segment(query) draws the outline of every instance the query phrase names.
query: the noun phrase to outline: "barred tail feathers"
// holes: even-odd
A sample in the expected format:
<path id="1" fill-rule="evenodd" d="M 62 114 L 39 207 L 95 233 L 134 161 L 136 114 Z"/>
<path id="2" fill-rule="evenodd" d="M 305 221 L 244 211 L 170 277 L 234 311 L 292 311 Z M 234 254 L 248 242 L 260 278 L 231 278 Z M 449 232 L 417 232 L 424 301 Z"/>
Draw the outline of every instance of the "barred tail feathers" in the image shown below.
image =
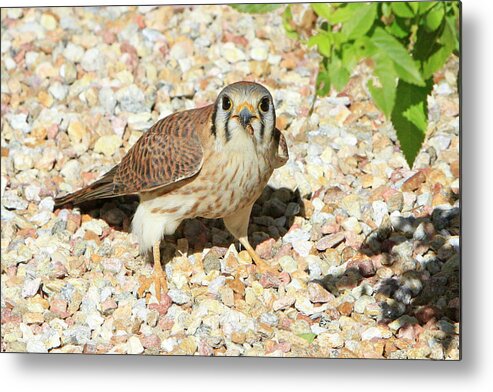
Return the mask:
<path id="1" fill-rule="evenodd" d="M 55 209 L 69 203 L 74 204 L 80 204 L 87 201 L 118 196 L 119 194 L 115 192 L 115 187 L 113 181 L 113 176 L 116 168 L 113 168 L 100 179 L 93 183 L 77 191 L 55 199 Z"/>

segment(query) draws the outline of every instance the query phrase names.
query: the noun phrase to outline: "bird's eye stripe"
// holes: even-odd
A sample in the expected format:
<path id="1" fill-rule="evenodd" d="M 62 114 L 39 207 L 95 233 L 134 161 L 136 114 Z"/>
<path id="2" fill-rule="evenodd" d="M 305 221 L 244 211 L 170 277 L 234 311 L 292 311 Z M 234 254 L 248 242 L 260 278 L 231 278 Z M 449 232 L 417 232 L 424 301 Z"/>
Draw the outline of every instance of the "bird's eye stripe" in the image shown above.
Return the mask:
<path id="1" fill-rule="evenodd" d="M 226 115 L 225 124 L 225 137 L 227 143 L 231 138 L 231 134 L 229 128 L 230 114 L 232 114 L 228 111 Z"/>

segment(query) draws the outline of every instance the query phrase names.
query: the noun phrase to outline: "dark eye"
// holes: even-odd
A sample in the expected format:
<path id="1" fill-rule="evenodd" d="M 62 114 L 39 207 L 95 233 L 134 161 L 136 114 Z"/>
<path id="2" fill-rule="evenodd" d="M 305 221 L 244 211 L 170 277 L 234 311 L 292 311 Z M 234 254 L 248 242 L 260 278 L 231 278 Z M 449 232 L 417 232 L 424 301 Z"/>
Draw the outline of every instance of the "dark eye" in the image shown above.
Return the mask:
<path id="1" fill-rule="evenodd" d="M 225 96 L 222 99 L 222 109 L 226 111 L 229 111 L 231 109 L 232 105 L 232 103 L 229 97 Z"/>
<path id="2" fill-rule="evenodd" d="M 265 113 L 266 112 L 268 111 L 270 106 L 270 102 L 268 97 L 264 97 L 260 102 L 259 106 L 261 111 Z"/>

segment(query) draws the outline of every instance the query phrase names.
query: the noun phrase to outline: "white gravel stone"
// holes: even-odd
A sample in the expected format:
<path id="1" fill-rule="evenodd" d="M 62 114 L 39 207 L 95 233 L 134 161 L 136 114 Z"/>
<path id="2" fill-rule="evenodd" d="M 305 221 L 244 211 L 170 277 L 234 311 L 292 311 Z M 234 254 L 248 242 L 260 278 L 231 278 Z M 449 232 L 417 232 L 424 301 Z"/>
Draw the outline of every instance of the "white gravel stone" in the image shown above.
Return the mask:
<path id="1" fill-rule="evenodd" d="M 6 69 L 9 71 L 15 68 L 16 66 L 16 64 L 14 60 L 10 57 L 6 57 L 4 61 Z"/>
<path id="2" fill-rule="evenodd" d="M 354 311 L 358 313 L 364 313 L 366 308 L 369 304 L 376 303 L 375 298 L 367 295 L 362 295 L 354 304 Z"/>
<path id="3" fill-rule="evenodd" d="M 292 273 L 298 270 L 298 265 L 297 263 L 292 257 L 288 256 L 284 256 L 279 259 L 279 264 L 280 264 L 283 271 L 288 273 Z"/>
<path id="4" fill-rule="evenodd" d="M 43 211 L 42 211 L 32 217 L 31 217 L 30 221 L 34 223 L 39 226 L 42 226 L 49 222 L 51 218 L 51 212 L 45 210 Z"/>
<path id="5" fill-rule="evenodd" d="M 27 201 L 24 200 L 20 198 L 19 197 L 15 191 L 10 190 L 6 190 L 2 198 L 2 205 L 7 208 L 9 209 L 22 210 L 26 209 L 28 205 Z"/>
<path id="6" fill-rule="evenodd" d="M 251 44 L 252 49 L 250 51 L 250 56 L 253 60 L 258 61 L 263 61 L 267 60 L 269 54 L 269 50 L 268 46 L 265 42 L 261 40 L 255 39 Z"/>
<path id="7" fill-rule="evenodd" d="M 163 340 L 161 344 L 161 348 L 167 352 L 171 352 L 173 349 L 177 344 L 177 342 L 175 338 L 170 338 Z"/>
<path id="8" fill-rule="evenodd" d="M 6 116 L 7 120 L 10 124 L 12 128 L 18 130 L 22 131 L 26 133 L 30 131 L 30 126 L 27 121 L 27 114 L 23 113 L 19 113 L 21 114 L 10 114 Z"/>
<path id="9" fill-rule="evenodd" d="M 122 270 L 123 266 L 123 262 L 121 259 L 117 258 L 105 258 L 102 263 L 104 270 L 113 273 L 118 273 Z"/>
<path id="10" fill-rule="evenodd" d="M 223 276 L 219 276 L 209 283 L 208 289 L 209 293 L 217 295 L 219 291 L 220 288 L 223 287 L 226 281 L 226 278 Z"/>
<path id="11" fill-rule="evenodd" d="M 144 348 L 141 343 L 139 339 L 136 336 L 132 336 L 128 339 L 127 344 L 127 353 L 130 354 L 141 354 L 144 352 Z"/>
<path id="12" fill-rule="evenodd" d="M 7 11 L 7 16 L 11 19 L 18 19 L 22 16 L 23 12 L 23 9 L 21 8 L 8 8 Z"/>
<path id="13" fill-rule="evenodd" d="M 68 87 L 58 82 L 54 82 L 49 88 L 48 90 L 52 96 L 56 99 L 60 101 L 63 101 L 67 95 L 68 91 L 69 91 Z"/>
<path id="14" fill-rule="evenodd" d="M 89 230 L 95 232 L 98 236 L 102 235 L 103 230 L 107 225 L 104 221 L 100 220 L 90 220 L 83 223 L 82 222 L 81 228 L 85 230 Z"/>
<path id="15" fill-rule="evenodd" d="M 46 353 L 49 351 L 48 350 L 43 342 L 37 339 L 33 339 L 26 342 L 26 351 L 30 353 Z"/>
<path id="16" fill-rule="evenodd" d="M 41 278 L 37 278 L 33 279 L 26 279 L 23 286 L 22 291 L 22 297 L 26 298 L 34 296 L 38 291 L 41 283 Z"/>
<path id="17" fill-rule="evenodd" d="M 350 217 L 342 223 L 342 227 L 346 230 L 351 231 L 357 234 L 361 233 L 362 229 L 361 225 L 359 223 L 358 219 L 354 217 Z"/>
<path id="18" fill-rule="evenodd" d="M 246 59 L 245 53 L 242 50 L 235 46 L 235 44 L 231 42 L 228 42 L 222 45 L 221 53 L 228 62 L 233 64 L 238 62 L 243 61 Z"/>
<path id="19" fill-rule="evenodd" d="M 334 333 L 324 332 L 320 334 L 319 334 L 317 338 L 317 340 L 322 346 L 326 347 L 335 348 L 339 348 L 343 346 L 344 344 L 344 340 L 341 335 L 340 333 Z"/>
<path id="20" fill-rule="evenodd" d="M 80 46 L 69 42 L 63 52 L 64 57 L 70 61 L 73 62 L 78 62 L 81 60 L 84 55 L 84 49 Z"/>
<path id="21" fill-rule="evenodd" d="M 14 162 L 14 166 L 17 171 L 21 171 L 31 169 L 33 166 L 33 160 L 31 156 L 27 154 L 21 153 L 23 152 L 19 152 L 15 154 L 13 158 Z"/>
<path id="22" fill-rule="evenodd" d="M 115 154 L 118 150 L 122 143 L 122 141 L 119 136 L 115 135 L 104 135 L 99 138 L 96 143 L 94 147 L 94 152 L 101 153 L 109 157 Z"/>
<path id="23" fill-rule="evenodd" d="M 89 72 L 99 70 L 104 64 L 103 58 L 98 48 L 91 48 L 86 51 L 83 56 L 81 60 L 81 64 L 84 69 Z"/>
<path id="24" fill-rule="evenodd" d="M 43 211 L 53 212 L 54 208 L 54 201 L 52 197 L 44 197 L 40 202 L 38 206 L 39 210 Z"/>
<path id="25" fill-rule="evenodd" d="M 378 338 L 376 339 L 382 338 L 382 334 L 381 330 L 377 327 L 371 327 L 362 332 L 361 336 L 362 340 L 370 340 L 374 338 Z"/>
<path id="26" fill-rule="evenodd" d="M 104 321 L 104 318 L 98 313 L 100 312 L 93 311 L 88 314 L 86 318 L 86 322 L 90 329 L 93 330 L 102 325 Z"/>
<path id="27" fill-rule="evenodd" d="M 61 170 L 60 173 L 63 176 L 68 180 L 74 181 L 80 177 L 81 166 L 78 160 L 73 159 L 73 160 L 68 161 Z"/>
<path id="28" fill-rule="evenodd" d="M 181 305 L 187 303 L 188 303 L 192 300 L 188 294 L 181 290 L 175 289 L 169 289 L 168 294 L 174 303 Z"/>
<path id="29" fill-rule="evenodd" d="M 117 103 L 114 91 L 109 87 L 105 87 L 101 88 L 98 95 L 99 101 L 106 113 L 111 114 L 113 113 Z"/>
<path id="30" fill-rule="evenodd" d="M 373 220 L 377 226 L 381 226 L 384 217 L 388 214 L 388 208 L 385 202 L 376 200 L 372 204 L 373 216 Z"/>

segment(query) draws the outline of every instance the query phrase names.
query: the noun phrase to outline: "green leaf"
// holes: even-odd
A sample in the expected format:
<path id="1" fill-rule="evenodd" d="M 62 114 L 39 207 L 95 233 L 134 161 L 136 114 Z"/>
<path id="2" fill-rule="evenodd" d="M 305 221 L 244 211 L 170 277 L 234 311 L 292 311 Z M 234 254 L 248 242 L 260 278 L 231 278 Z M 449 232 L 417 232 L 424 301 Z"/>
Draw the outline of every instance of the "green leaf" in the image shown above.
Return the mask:
<path id="1" fill-rule="evenodd" d="M 421 15 L 425 14 L 427 12 L 433 7 L 439 3 L 432 1 L 422 1 L 420 2 L 419 3 L 419 8 L 418 13 Z"/>
<path id="2" fill-rule="evenodd" d="M 424 103 L 420 101 L 420 103 L 410 106 L 407 110 L 403 112 L 403 116 L 425 134 L 427 126 L 427 119 L 424 107 Z"/>
<path id="3" fill-rule="evenodd" d="M 411 168 L 424 140 L 427 127 L 427 117 L 428 112 L 427 101 L 427 96 L 431 93 L 433 85 L 431 78 L 426 81 L 426 85 L 421 87 L 406 82 L 400 79 L 398 83 L 396 93 L 397 98 L 395 104 L 391 117 L 392 122 L 397 134 L 401 149 L 403 152 L 410 168 Z"/>
<path id="4" fill-rule="evenodd" d="M 390 25 L 385 28 L 389 33 L 398 38 L 403 38 L 407 37 L 410 33 L 410 31 L 400 26 L 399 22 L 395 19 Z"/>
<path id="5" fill-rule="evenodd" d="M 380 51 L 388 56 L 393 62 L 398 76 L 407 82 L 420 86 L 424 86 L 424 81 L 421 75 L 417 64 L 410 55 L 402 44 L 395 38 L 383 29 L 381 27 L 377 27 L 372 37 L 371 41 Z"/>
<path id="6" fill-rule="evenodd" d="M 325 96 L 329 94 L 330 92 L 331 85 L 330 78 L 328 73 L 325 69 L 321 68 L 318 73 L 316 82 L 317 88 L 317 95 L 321 96 Z"/>
<path id="7" fill-rule="evenodd" d="M 446 47 L 441 47 L 427 59 L 428 60 L 423 61 L 423 72 L 422 70 L 423 77 L 427 78 L 431 77 L 434 73 L 443 67 L 453 50 L 450 50 Z"/>
<path id="8" fill-rule="evenodd" d="M 314 12 L 319 16 L 327 20 L 331 17 L 331 13 L 333 12 L 331 8 L 328 4 L 322 3 L 313 3 L 311 4 L 310 4 Z"/>
<path id="9" fill-rule="evenodd" d="M 456 18 L 453 16 L 447 16 L 445 26 L 443 33 L 440 38 L 440 43 L 449 48 L 453 50 L 459 50 L 459 45 L 458 34 L 456 26 Z"/>
<path id="10" fill-rule="evenodd" d="M 230 4 L 231 7 L 236 10 L 240 12 L 247 13 L 267 13 L 275 10 L 284 5 L 282 4 Z"/>
<path id="11" fill-rule="evenodd" d="M 384 3 L 386 2 L 382 3 L 382 9 L 381 7 L 382 16 L 385 16 L 383 17 L 388 18 L 390 15 L 392 10 L 391 7 L 390 3 Z"/>
<path id="12" fill-rule="evenodd" d="M 375 65 L 374 74 L 378 77 L 381 87 L 376 87 L 371 79 L 368 82 L 368 87 L 372 97 L 378 107 L 385 115 L 389 120 L 395 103 L 395 101 L 397 82 L 397 75 L 394 68 L 393 63 L 387 56 L 382 55 L 378 55 L 373 58 Z"/>
<path id="13" fill-rule="evenodd" d="M 438 29 L 438 28 L 441 24 L 444 18 L 445 12 L 445 10 L 443 4 L 439 4 L 435 7 L 426 15 L 425 20 L 425 24 L 428 30 L 430 31 L 434 31 Z"/>
<path id="14" fill-rule="evenodd" d="M 360 41 L 356 41 L 353 43 L 348 43 L 342 46 L 342 61 L 345 66 L 347 70 L 353 69 L 359 62 L 363 57 L 367 57 L 365 47 L 359 44 Z"/>
<path id="15" fill-rule="evenodd" d="M 350 76 L 348 71 L 343 64 L 339 57 L 334 56 L 331 60 L 328 69 L 330 79 L 332 83 L 337 91 L 341 91 L 346 85 L 348 81 Z"/>
<path id="16" fill-rule="evenodd" d="M 310 37 L 307 43 L 308 47 L 317 46 L 319 53 L 326 57 L 330 57 L 331 48 L 332 40 L 329 32 L 321 31 L 318 33 Z"/>
<path id="17" fill-rule="evenodd" d="M 351 7 L 348 6 L 351 4 L 341 4 L 336 10 L 331 12 L 328 17 L 327 20 L 332 24 L 344 23 L 345 22 L 351 19 L 354 11 Z"/>
<path id="18" fill-rule="evenodd" d="M 406 3 L 412 11 L 415 16 L 418 13 L 419 9 L 419 2 L 408 2 Z"/>
<path id="19" fill-rule="evenodd" d="M 284 28 L 286 32 L 286 34 L 289 38 L 294 39 L 298 38 L 298 34 L 296 30 L 292 25 L 291 23 L 293 19 L 291 10 L 291 6 L 292 5 L 288 4 L 285 9 L 282 15 L 282 20 Z"/>
<path id="20" fill-rule="evenodd" d="M 309 343 L 311 344 L 313 342 L 317 335 L 313 333 L 300 333 L 302 334 L 298 334 L 298 336 L 304 339 Z"/>
<path id="21" fill-rule="evenodd" d="M 345 36 L 339 31 L 334 32 L 334 30 L 331 34 L 332 41 L 334 46 L 339 47 L 339 46 L 344 44 L 347 43 L 347 40 Z"/>
<path id="22" fill-rule="evenodd" d="M 429 78 L 437 71 L 442 68 L 456 47 L 458 43 L 453 17 L 447 17 L 441 34 L 438 38 L 438 40 L 430 40 L 428 35 L 419 38 L 417 42 L 417 48 L 421 51 L 427 49 L 422 56 L 422 74 L 425 79 Z M 421 48 L 424 46 L 428 46 L 428 48 Z"/>
<path id="23" fill-rule="evenodd" d="M 392 2 L 391 5 L 393 12 L 398 16 L 404 18 L 413 18 L 415 13 L 413 11 L 408 2 Z"/>
<path id="24" fill-rule="evenodd" d="M 377 14 L 377 3 L 350 3 L 347 8 L 353 9 L 352 16 L 349 20 L 345 22 L 342 28 L 342 33 L 349 39 L 354 39 L 362 36 L 366 34 L 370 29 L 375 21 Z"/>
<path id="25" fill-rule="evenodd" d="M 372 57 L 376 55 L 380 52 L 380 49 L 375 46 L 370 37 L 366 36 L 364 36 L 359 38 L 354 41 L 353 45 L 358 49 L 360 57 Z"/>

